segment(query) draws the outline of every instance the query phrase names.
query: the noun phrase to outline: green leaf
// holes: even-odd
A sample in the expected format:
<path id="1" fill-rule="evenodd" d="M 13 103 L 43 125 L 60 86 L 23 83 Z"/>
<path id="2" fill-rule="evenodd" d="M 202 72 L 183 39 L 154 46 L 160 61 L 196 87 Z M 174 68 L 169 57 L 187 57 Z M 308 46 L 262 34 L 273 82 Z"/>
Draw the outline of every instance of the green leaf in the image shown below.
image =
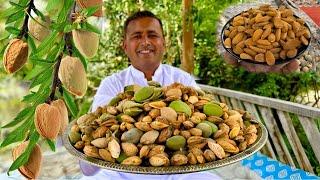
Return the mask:
<path id="1" fill-rule="evenodd" d="M 32 82 L 30 86 L 30 89 L 46 81 L 50 81 L 52 78 L 53 68 L 51 67 L 45 70 L 36 77 Z"/>
<path id="2" fill-rule="evenodd" d="M 8 171 L 9 172 L 17 169 L 28 162 L 29 157 L 31 153 L 32 152 L 28 152 L 26 149 L 25 152 L 20 155 L 11 165 Z"/>
<path id="3" fill-rule="evenodd" d="M 24 9 L 22 8 L 23 9 L 15 7 L 11 7 L 5 10 L 6 11 L 1 12 L 0 19 L 4 19 L 4 18 L 12 15 L 13 14 L 18 13 L 16 12 L 20 11 Z"/>
<path id="4" fill-rule="evenodd" d="M 33 97 L 37 94 L 35 92 L 31 92 L 30 94 L 24 96 L 22 100 L 22 102 L 30 102 L 30 99 L 35 98 Z"/>
<path id="5" fill-rule="evenodd" d="M 48 97 L 50 93 L 50 88 L 48 87 L 46 87 L 42 92 L 40 95 L 41 96 L 36 96 L 35 101 L 33 101 L 33 105 L 35 106 L 39 104 L 44 102 Z M 51 85 L 49 84 L 52 82 L 48 81 L 51 82 L 47 84 Z"/>
<path id="6" fill-rule="evenodd" d="M 48 54 L 46 59 L 50 61 L 51 62 L 55 62 L 57 57 L 59 54 L 63 49 L 64 45 L 64 41 L 59 42 L 61 43 L 55 45 L 55 46 Z"/>
<path id="7" fill-rule="evenodd" d="M 86 72 L 87 70 L 87 61 L 85 57 L 83 56 L 75 46 L 73 46 L 73 52 L 75 55 L 75 56 L 79 57 L 80 60 L 84 66 Z"/>
<path id="8" fill-rule="evenodd" d="M 14 14 L 8 17 L 5 23 L 6 24 L 8 24 L 18 20 L 19 19 L 23 18 L 25 14 L 25 12 L 23 11 L 19 11 Z"/>
<path id="9" fill-rule="evenodd" d="M 49 61 L 45 59 L 42 59 L 37 57 L 34 57 L 30 58 L 31 62 L 35 63 L 35 64 L 43 66 L 48 65 L 52 65 L 55 63 L 50 61 Z"/>
<path id="10" fill-rule="evenodd" d="M 19 112 L 15 118 L 9 123 L 1 127 L 2 128 L 7 128 L 12 127 L 23 121 L 27 118 L 34 114 L 35 108 L 33 107 L 28 107 Z"/>
<path id="11" fill-rule="evenodd" d="M 48 96 L 50 92 L 50 88 L 51 82 L 49 81 L 42 83 L 39 88 L 37 92 L 31 92 L 31 94 L 24 96 L 22 102 L 31 103 L 34 105 L 38 105 L 39 103 L 43 103 L 46 99 Z"/>
<path id="12" fill-rule="evenodd" d="M 23 6 L 19 4 L 15 3 L 11 1 L 8 2 L 13 6 L 17 7 L 18 8 L 24 9 L 26 6 Z"/>
<path id="13" fill-rule="evenodd" d="M 57 21 L 58 23 L 65 22 L 67 18 L 68 13 L 74 2 L 74 0 L 65 0 L 64 3 L 63 7 L 59 14 Z"/>
<path id="14" fill-rule="evenodd" d="M 64 27 L 63 32 L 66 33 L 70 32 L 74 29 L 75 29 L 73 25 L 72 24 L 68 24 Z"/>
<path id="15" fill-rule="evenodd" d="M 24 152 L 13 162 L 8 171 L 9 172 L 17 169 L 28 162 L 28 160 L 33 149 L 38 141 L 40 136 L 38 132 L 37 131 L 33 131 L 30 137 L 28 145 Z"/>
<path id="16" fill-rule="evenodd" d="M 49 12 L 53 10 L 56 10 L 56 7 L 60 5 L 59 4 L 62 2 L 59 0 L 48 0 L 47 6 L 46 7 L 46 11 Z"/>
<path id="17" fill-rule="evenodd" d="M 93 15 L 100 7 L 101 6 L 92 6 L 94 7 L 89 7 L 85 9 L 82 11 L 84 15 L 88 17 Z"/>
<path id="18" fill-rule="evenodd" d="M 26 6 L 29 2 L 31 0 L 19 0 L 19 3 L 17 4 L 19 4 L 26 7 Z"/>
<path id="19" fill-rule="evenodd" d="M 41 43 L 37 49 L 37 53 L 34 56 L 42 57 L 43 56 L 51 49 L 54 43 L 57 39 L 59 34 L 57 31 L 55 31 L 51 33 L 50 36 L 49 36 Z M 33 58 L 32 56 L 31 58 Z"/>
<path id="20" fill-rule="evenodd" d="M 87 22 L 83 22 L 85 23 L 81 23 L 81 29 L 84 30 L 85 30 L 99 34 L 101 34 L 101 31 L 96 27 L 92 25 Z"/>
<path id="21" fill-rule="evenodd" d="M 63 86 L 63 96 L 67 106 L 71 113 L 73 117 L 77 117 L 78 111 L 78 109 L 73 97 L 72 96 Z"/>
<path id="22" fill-rule="evenodd" d="M 52 151 L 55 152 L 56 148 L 55 147 L 55 142 L 49 139 L 46 139 L 46 141 Z"/>
<path id="23" fill-rule="evenodd" d="M 14 130 L 9 133 L 3 141 L 0 146 L 0 149 L 10 144 L 24 140 L 29 129 L 33 123 L 33 116 L 31 116 L 22 124 Z"/>
<path id="24" fill-rule="evenodd" d="M 46 64 L 44 65 L 35 65 L 29 73 L 28 71 L 28 73 L 24 78 L 24 80 L 30 80 L 34 78 L 40 74 L 47 69 L 51 67 L 49 66 L 52 66 L 52 64 Z"/>
<path id="25" fill-rule="evenodd" d="M 27 39 L 28 45 L 30 45 L 32 52 L 34 55 L 36 52 L 36 46 L 34 41 L 31 35 L 28 33 L 28 38 Z"/>
<path id="26" fill-rule="evenodd" d="M 20 33 L 20 30 L 17 28 L 10 26 L 8 26 L 4 29 L 7 31 L 12 34 L 17 35 L 21 34 Z"/>
<path id="27" fill-rule="evenodd" d="M 44 23 L 46 20 L 46 19 L 43 13 L 37 9 L 36 8 L 34 12 L 36 13 L 34 14 L 38 14 L 36 15 L 42 18 L 41 19 Z"/>
<path id="28" fill-rule="evenodd" d="M 55 23 L 50 26 L 50 28 L 51 28 L 56 31 L 60 32 L 64 30 L 65 26 L 69 24 L 66 20 L 65 22 L 59 23 Z"/>

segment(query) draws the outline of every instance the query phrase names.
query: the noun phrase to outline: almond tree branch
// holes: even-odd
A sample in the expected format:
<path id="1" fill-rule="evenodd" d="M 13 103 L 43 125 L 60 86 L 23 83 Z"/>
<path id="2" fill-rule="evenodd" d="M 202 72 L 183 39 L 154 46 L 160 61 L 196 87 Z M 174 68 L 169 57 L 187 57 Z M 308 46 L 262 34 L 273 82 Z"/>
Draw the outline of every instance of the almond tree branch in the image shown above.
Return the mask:
<path id="1" fill-rule="evenodd" d="M 29 15 L 31 14 L 31 10 L 35 8 L 34 4 L 34 0 L 30 0 L 29 5 L 28 3 L 28 7 L 26 11 L 27 11 L 25 17 L 23 24 L 22 29 L 20 32 L 20 33 L 17 38 L 20 39 L 24 36 L 27 40 L 28 36 L 27 34 L 28 30 L 28 25 Z"/>
<path id="2" fill-rule="evenodd" d="M 47 100 L 46 101 L 47 103 L 53 101 L 55 96 L 55 92 L 57 87 L 61 89 L 61 82 L 58 77 L 58 73 L 61 61 L 63 57 L 64 51 L 67 51 L 68 55 L 72 56 L 72 36 L 71 32 L 67 32 L 69 33 L 65 33 L 63 39 L 65 42 L 65 44 L 62 52 L 59 54 L 58 59 L 55 65 L 53 75 L 53 79 L 51 87 L 51 92 Z M 72 22 L 72 15 L 74 11 L 75 13 L 75 3 L 74 1 L 73 8 L 70 9 L 68 16 L 68 21 L 71 22 Z"/>

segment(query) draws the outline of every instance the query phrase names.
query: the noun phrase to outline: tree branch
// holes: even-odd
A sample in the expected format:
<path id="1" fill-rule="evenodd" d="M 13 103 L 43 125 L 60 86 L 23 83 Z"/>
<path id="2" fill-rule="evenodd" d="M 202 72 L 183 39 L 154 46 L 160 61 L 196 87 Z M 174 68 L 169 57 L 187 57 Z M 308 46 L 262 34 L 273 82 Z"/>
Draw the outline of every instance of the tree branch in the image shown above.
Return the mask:
<path id="1" fill-rule="evenodd" d="M 28 29 L 28 25 L 29 15 L 31 14 L 31 10 L 35 8 L 34 4 L 34 0 L 30 0 L 29 4 L 28 5 L 27 13 L 26 13 L 22 28 L 22 31 L 21 29 L 20 33 L 17 38 L 20 39 L 24 36 L 27 40 L 28 36 L 27 35 Z"/>
<path id="2" fill-rule="evenodd" d="M 56 88 L 59 87 L 61 90 L 61 82 L 58 77 L 58 73 L 60 66 L 61 61 L 63 57 L 64 51 L 67 51 L 68 55 L 72 56 L 72 36 L 71 32 L 67 32 L 69 33 L 65 33 L 63 39 L 65 42 L 64 48 L 62 52 L 59 54 L 58 59 L 55 65 L 53 75 L 53 79 L 51 87 L 51 92 L 47 100 L 45 101 L 48 103 L 54 100 Z M 68 21 L 72 22 L 72 13 L 75 12 L 75 1 L 74 3 L 74 7 L 70 9 L 68 16 Z"/>

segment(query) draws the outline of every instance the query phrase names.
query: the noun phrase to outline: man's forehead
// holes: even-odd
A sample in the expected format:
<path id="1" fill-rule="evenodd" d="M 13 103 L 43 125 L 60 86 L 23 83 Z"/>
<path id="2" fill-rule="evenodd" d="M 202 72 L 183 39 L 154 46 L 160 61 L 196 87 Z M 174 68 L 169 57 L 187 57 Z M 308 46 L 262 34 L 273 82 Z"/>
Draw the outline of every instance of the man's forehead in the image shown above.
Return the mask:
<path id="1" fill-rule="evenodd" d="M 144 18 L 139 18 L 131 21 L 128 25 L 127 29 L 127 33 L 132 33 L 145 31 L 150 32 L 160 32 L 162 31 L 161 28 L 159 21 L 157 19 L 150 17 L 142 17 Z"/>

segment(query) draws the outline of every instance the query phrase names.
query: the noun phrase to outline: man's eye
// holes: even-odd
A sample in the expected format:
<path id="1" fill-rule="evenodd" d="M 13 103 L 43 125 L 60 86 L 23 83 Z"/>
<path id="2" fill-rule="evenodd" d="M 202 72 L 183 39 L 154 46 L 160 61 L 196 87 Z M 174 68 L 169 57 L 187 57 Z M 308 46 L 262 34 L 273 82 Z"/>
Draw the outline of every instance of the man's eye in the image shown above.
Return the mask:
<path id="1" fill-rule="evenodd" d="M 139 35 L 136 35 L 136 36 L 131 37 L 134 39 L 138 39 L 142 36 Z"/>

